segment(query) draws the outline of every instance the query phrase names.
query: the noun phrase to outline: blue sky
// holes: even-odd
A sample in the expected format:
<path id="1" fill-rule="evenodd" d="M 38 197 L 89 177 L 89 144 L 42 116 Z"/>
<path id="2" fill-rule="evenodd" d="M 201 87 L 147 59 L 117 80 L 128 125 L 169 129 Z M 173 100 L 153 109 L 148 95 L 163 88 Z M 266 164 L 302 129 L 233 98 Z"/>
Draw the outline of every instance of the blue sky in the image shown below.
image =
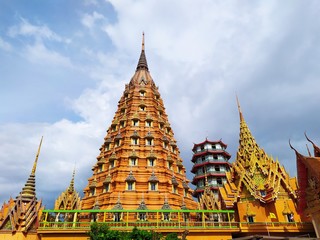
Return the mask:
<path id="1" fill-rule="evenodd" d="M 280 160 L 292 177 L 296 175 L 295 155 L 288 145 L 289 138 L 296 148 L 306 155 L 305 131 L 312 140 L 320 145 L 319 131 L 320 69 L 320 23 L 318 19 L 320 4 L 317 0 L 299 1 L 295 0 L 273 1 L 191 1 L 122 0 L 100 1 L 91 0 L 77 1 L 13 1 L 5 0 L 0 2 L 0 103 L 0 160 L 2 164 L 0 171 L 0 202 L 18 194 L 30 173 L 40 139 L 43 134 L 44 138 L 37 171 L 37 194 L 50 209 L 54 200 L 69 184 L 74 166 L 76 167 L 76 188 L 80 193 L 86 184 L 107 128 L 110 124 L 125 85 L 134 73 L 141 48 L 141 35 L 144 30 L 146 38 L 146 54 L 151 74 L 159 88 L 190 179 L 191 161 L 193 143 L 200 142 L 207 137 L 211 140 L 222 139 L 227 145 L 233 161 L 238 146 L 239 130 L 239 120 L 235 95 L 239 97 L 244 116 L 257 142 L 267 153 Z"/>

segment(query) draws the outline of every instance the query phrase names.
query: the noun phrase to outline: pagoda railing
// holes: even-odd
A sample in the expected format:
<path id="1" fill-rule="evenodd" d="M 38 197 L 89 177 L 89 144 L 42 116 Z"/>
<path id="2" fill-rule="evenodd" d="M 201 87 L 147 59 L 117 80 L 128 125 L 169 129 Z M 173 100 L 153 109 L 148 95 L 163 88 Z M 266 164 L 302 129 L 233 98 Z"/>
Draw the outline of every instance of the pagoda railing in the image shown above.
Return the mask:
<path id="1" fill-rule="evenodd" d="M 132 230 L 133 227 L 137 227 L 141 229 L 208 229 L 212 228 L 219 229 L 234 229 L 239 227 L 238 223 L 234 222 L 234 210 L 43 210 L 41 219 L 38 230 L 55 230 L 68 229 L 89 230 L 92 222 L 96 222 L 108 225 L 111 229 L 126 230 Z M 140 217 L 144 220 L 139 220 Z"/>
<path id="2" fill-rule="evenodd" d="M 140 229 L 151 230 L 179 230 L 187 229 L 191 231 L 205 230 L 241 232 L 279 232 L 283 231 L 302 232 L 313 231 L 312 223 L 308 222 L 234 222 L 234 210 L 43 210 L 41 220 L 39 223 L 38 232 L 45 231 L 70 231 L 74 230 L 81 231 L 88 231 L 92 222 L 97 222 L 108 226 L 114 230 L 131 231 L 134 226 Z M 142 218 L 145 220 L 138 220 Z"/>

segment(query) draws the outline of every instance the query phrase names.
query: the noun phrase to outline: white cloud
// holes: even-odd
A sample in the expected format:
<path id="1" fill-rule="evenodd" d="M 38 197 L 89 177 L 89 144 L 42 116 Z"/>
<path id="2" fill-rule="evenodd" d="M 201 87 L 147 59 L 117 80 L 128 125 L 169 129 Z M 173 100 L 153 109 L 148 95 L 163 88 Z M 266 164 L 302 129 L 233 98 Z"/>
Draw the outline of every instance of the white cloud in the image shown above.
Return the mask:
<path id="1" fill-rule="evenodd" d="M 45 47 L 43 43 L 39 42 L 38 42 L 33 45 L 27 45 L 23 53 L 24 57 L 28 59 L 30 61 L 36 63 L 41 64 L 52 65 L 50 64 L 66 67 L 72 67 L 72 63 L 71 63 L 70 59 L 62 55 L 58 52 L 50 50 Z"/>
<path id="2" fill-rule="evenodd" d="M 2 49 L 6 51 L 11 51 L 12 49 L 12 48 L 11 44 L 5 41 L 0 37 L 0 49 Z"/>
<path id="3" fill-rule="evenodd" d="M 81 20 L 81 23 L 86 27 L 90 29 L 92 29 L 97 21 L 105 19 L 105 17 L 101 14 L 95 11 L 91 14 L 84 14 Z"/>
<path id="4" fill-rule="evenodd" d="M 9 28 L 8 33 L 9 36 L 13 38 L 19 36 L 19 35 L 24 36 L 31 36 L 38 40 L 43 39 L 44 39 L 61 42 L 70 43 L 70 39 L 64 38 L 58 35 L 45 25 L 41 25 L 39 26 L 31 24 L 27 19 L 21 18 L 21 21 L 19 25 L 15 25 Z"/>

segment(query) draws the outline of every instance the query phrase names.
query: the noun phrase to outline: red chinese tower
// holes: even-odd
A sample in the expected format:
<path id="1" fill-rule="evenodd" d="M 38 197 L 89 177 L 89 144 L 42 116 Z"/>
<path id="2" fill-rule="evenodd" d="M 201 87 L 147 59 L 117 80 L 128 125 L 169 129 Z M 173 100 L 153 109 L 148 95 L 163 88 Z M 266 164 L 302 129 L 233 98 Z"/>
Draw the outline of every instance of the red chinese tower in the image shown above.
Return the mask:
<path id="1" fill-rule="evenodd" d="M 231 164 L 228 162 L 231 156 L 226 150 L 227 146 L 222 140 L 216 141 L 210 141 L 207 139 L 201 143 L 195 144 L 192 150 L 194 154 L 192 158 L 193 166 L 191 172 L 195 174 L 192 183 L 196 188 L 194 192 L 194 196 L 199 199 L 203 192 L 206 186 L 212 191 L 216 198 L 218 198 L 218 190 L 226 181 L 226 174 L 230 169 Z"/>

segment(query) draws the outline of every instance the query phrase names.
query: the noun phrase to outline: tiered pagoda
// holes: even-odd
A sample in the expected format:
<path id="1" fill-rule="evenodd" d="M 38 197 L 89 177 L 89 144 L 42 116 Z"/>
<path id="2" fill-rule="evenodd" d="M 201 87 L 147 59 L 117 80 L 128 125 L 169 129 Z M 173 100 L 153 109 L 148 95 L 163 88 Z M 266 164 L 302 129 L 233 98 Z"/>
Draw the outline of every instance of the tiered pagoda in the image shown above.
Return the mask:
<path id="1" fill-rule="evenodd" d="M 314 151 L 313 157 L 308 148 L 309 156 L 305 156 L 300 153 L 290 145 L 296 154 L 297 170 L 299 189 L 299 211 L 307 217 L 311 217 L 313 224 L 314 228 L 318 238 L 320 237 L 320 148 L 311 140 L 306 136 L 307 140 L 312 144 Z"/>
<path id="2" fill-rule="evenodd" d="M 15 199 L 10 198 L 9 203 L 4 203 L 0 211 L 0 230 L 4 232 L 15 234 L 17 240 L 19 238 L 30 232 L 36 233 L 37 225 L 41 216 L 42 205 L 42 201 L 37 200 L 36 193 L 35 176 L 38 159 L 40 152 L 42 142 L 42 138 L 40 143 L 33 166 L 31 173 L 20 193 Z M 6 236 L 3 234 L 4 239 L 12 235 Z M 31 237 L 32 233 L 28 235 Z"/>
<path id="3" fill-rule="evenodd" d="M 177 144 L 158 88 L 155 84 L 150 74 L 146 58 L 143 37 L 142 49 L 135 73 L 129 83 L 125 85 L 125 89 L 119 101 L 117 110 L 100 149 L 100 153 L 92 169 L 94 174 L 88 179 L 88 184 L 84 190 L 84 196 L 82 200 L 82 209 L 91 209 L 95 208 L 106 209 L 141 209 L 141 205 L 150 210 L 155 209 L 181 209 L 184 203 L 187 209 L 196 209 L 197 205 L 192 196 L 192 191 L 188 185 L 189 181 L 186 177 L 186 170 L 183 164 Z"/>
<path id="4" fill-rule="evenodd" d="M 230 168 L 231 164 L 228 162 L 231 156 L 226 150 L 227 145 L 220 140 L 218 141 L 210 141 L 207 139 L 199 144 L 194 144 L 192 161 L 194 165 L 191 171 L 195 175 L 191 183 L 196 186 L 194 192 L 194 196 L 199 200 L 201 196 L 204 191 L 205 185 L 208 185 L 210 189 L 213 193 L 216 199 L 218 198 L 218 190 L 226 181 L 226 172 L 228 172 Z"/>
<path id="5" fill-rule="evenodd" d="M 253 223 L 254 222 L 301 222 L 300 216 L 297 212 L 297 182 L 295 178 L 291 178 L 278 161 L 267 155 L 263 149 L 259 147 L 251 133 L 244 118 L 238 102 L 240 121 L 240 128 L 239 145 L 235 162 L 234 162 L 230 172 L 227 172 L 227 182 L 224 186 L 219 188 L 223 207 L 227 209 L 236 209 L 237 217 L 236 221 Z"/>

